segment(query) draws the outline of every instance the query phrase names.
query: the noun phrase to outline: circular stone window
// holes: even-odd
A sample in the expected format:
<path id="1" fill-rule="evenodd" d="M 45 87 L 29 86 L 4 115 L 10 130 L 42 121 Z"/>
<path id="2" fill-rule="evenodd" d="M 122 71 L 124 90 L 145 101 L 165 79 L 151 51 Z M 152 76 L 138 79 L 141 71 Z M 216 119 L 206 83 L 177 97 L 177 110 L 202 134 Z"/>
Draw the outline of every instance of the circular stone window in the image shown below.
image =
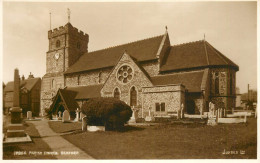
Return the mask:
<path id="1" fill-rule="evenodd" d="M 120 67 L 117 73 L 117 77 L 118 81 L 124 84 L 125 84 L 132 80 L 133 76 L 133 70 L 130 66 L 126 65 L 124 65 Z"/>

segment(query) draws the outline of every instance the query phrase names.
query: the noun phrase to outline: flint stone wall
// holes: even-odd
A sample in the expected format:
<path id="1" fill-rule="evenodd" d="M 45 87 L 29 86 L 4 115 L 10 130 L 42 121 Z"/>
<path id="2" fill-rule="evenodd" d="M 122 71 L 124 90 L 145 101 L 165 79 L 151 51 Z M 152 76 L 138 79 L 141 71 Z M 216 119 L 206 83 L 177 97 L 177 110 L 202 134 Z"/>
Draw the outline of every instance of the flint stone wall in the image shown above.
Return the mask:
<path id="1" fill-rule="evenodd" d="M 135 87 L 137 92 L 137 107 L 141 109 L 142 105 L 141 95 L 142 93 L 142 87 L 151 86 L 152 86 L 152 84 L 148 78 L 145 75 L 134 62 L 127 54 L 124 54 L 119 62 L 115 67 L 115 68 L 109 77 L 107 81 L 103 87 L 101 91 L 101 96 L 104 97 L 114 97 L 114 92 L 115 88 L 118 88 L 120 93 L 120 100 L 124 101 L 125 102 L 129 105 L 130 105 L 130 91 L 132 87 Z M 132 80 L 125 84 L 123 84 L 117 80 L 117 74 L 116 76 L 118 69 L 122 67 L 120 66 L 125 65 L 125 64 L 130 66 L 133 70 L 134 74 Z M 139 116 L 141 116 L 141 111 L 138 112 Z"/>
<path id="2" fill-rule="evenodd" d="M 111 71 L 112 68 L 106 68 L 108 69 L 104 69 L 101 71 L 99 70 L 87 72 L 81 73 L 71 74 L 67 74 L 65 77 L 66 82 L 66 86 L 70 87 L 77 86 L 86 86 L 91 85 L 104 84 L 108 76 Z"/>
<path id="3" fill-rule="evenodd" d="M 151 108 L 151 114 L 155 116 L 166 115 L 173 112 L 177 112 L 181 108 L 181 104 L 185 102 L 184 86 L 180 85 L 173 85 L 169 86 L 163 86 L 153 87 L 143 88 L 143 94 L 142 92 L 143 102 L 142 113 L 144 118 L 149 115 L 149 108 Z M 162 103 L 164 102 L 165 104 L 165 112 L 156 112 L 156 108 L 155 103 Z"/>

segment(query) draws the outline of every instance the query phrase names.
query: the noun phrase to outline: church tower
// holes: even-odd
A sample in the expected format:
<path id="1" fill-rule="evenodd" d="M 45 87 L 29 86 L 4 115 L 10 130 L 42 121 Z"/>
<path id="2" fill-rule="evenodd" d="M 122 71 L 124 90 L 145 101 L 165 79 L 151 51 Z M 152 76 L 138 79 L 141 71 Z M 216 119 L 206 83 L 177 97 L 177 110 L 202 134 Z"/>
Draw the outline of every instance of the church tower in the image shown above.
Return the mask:
<path id="1" fill-rule="evenodd" d="M 41 112 L 44 113 L 44 109 L 49 108 L 52 102 L 52 97 L 56 94 L 58 89 L 65 87 L 64 72 L 80 58 L 80 56 L 87 52 L 88 52 L 88 46 L 89 36 L 71 25 L 72 24 L 68 23 L 64 26 L 62 26 L 53 30 L 48 31 L 49 47 L 46 56 L 46 73 L 42 79 L 41 100 Z"/>

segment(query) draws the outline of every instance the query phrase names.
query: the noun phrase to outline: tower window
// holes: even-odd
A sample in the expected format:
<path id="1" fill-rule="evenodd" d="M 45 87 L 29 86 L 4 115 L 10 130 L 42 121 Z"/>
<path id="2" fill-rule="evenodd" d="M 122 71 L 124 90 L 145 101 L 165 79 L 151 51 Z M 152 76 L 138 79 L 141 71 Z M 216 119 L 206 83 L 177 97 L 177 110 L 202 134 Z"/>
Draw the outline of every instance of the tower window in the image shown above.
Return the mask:
<path id="1" fill-rule="evenodd" d="M 77 44 L 77 48 L 80 49 L 81 47 L 81 45 L 79 41 Z"/>
<path id="2" fill-rule="evenodd" d="M 57 48 L 60 47 L 60 40 L 57 40 L 56 42 L 56 46 Z"/>

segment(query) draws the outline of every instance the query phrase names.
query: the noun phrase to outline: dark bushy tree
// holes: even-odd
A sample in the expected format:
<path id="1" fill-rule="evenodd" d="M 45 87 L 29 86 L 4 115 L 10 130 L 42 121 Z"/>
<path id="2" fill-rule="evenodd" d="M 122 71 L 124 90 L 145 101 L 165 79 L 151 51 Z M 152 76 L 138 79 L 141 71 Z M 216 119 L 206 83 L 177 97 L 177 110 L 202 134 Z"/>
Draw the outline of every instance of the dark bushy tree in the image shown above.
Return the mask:
<path id="1" fill-rule="evenodd" d="M 82 111 L 87 117 L 87 124 L 89 125 L 93 125 L 98 126 L 100 125 L 105 126 L 106 131 L 107 130 L 121 130 L 124 125 L 129 120 L 132 115 L 132 111 L 130 106 L 129 106 L 124 102 L 114 98 L 95 98 L 93 99 L 87 100 L 89 101 L 83 103 L 82 107 Z"/>

